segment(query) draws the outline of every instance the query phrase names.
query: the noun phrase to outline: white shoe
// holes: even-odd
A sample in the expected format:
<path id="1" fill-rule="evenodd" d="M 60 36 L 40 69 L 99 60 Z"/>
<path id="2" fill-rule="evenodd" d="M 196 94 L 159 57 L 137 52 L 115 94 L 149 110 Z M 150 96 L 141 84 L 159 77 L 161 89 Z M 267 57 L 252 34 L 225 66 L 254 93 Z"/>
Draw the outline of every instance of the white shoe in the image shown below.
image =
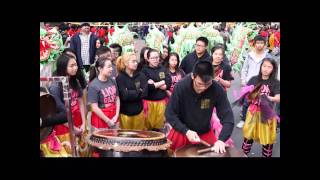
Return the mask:
<path id="1" fill-rule="evenodd" d="M 241 120 L 236 126 L 238 128 L 243 128 L 244 124 L 244 121 Z"/>

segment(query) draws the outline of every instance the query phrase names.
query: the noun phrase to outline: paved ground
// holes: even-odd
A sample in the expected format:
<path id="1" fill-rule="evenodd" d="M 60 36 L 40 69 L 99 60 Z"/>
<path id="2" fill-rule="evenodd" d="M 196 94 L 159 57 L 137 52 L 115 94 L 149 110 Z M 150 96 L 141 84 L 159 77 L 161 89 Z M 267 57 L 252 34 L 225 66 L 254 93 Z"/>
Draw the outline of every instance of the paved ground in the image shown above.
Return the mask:
<path id="1" fill-rule="evenodd" d="M 242 131 L 243 130 L 236 127 L 235 126 L 232 135 L 232 138 L 237 148 L 241 148 L 243 140 Z M 231 88 L 229 89 L 227 93 L 228 95 L 229 101 L 233 103 L 234 99 L 232 92 L 235 90 L 239 90 L 240 88 L 240 79 L 238 75 L 237 74 L 234 78 L 236 79 L 233 81 L 232 82 Z M 247 155 L 250 157 L 262 157 L 262 149 L 261 145 L 254 143 L 251 150 L 250 154 Z M 277 134 L 277 138 L 276 142 L 273 147 L 273 157 L 280 157 L 280 130 Z M 234 115 L 235 119 L 235 125 L 240 121 L 240 117 L 241 107 L 234 107 L 233 110 Z"/>
<path id="2" fill-rule="evenodd" d="M 234 115 L 235 119 L 235 126 L 231 137 L 232 137 L 236 147 L 240 149 L 242 145 L 243 139 L 242 133 L 242 129 L 237 128 L 236 125 L 240 120 L 240 114 L 241 108 L 239 107 L 234 107 L 233 110 Z M 234 101 L 233 93 L 231 93 L 235 90 L 239 91 L 240 87 L 240 78 L 238 74 L 235 74 L 235 79 L 232 83 L 231 87 L 227 92 L 230 103 Z M 262 157 L 262 149 L 261 145 L 254 143 L 252 147 L 252 149 L 249 155 L 247 156 L 252 157 Z M 280 157 L 280 130 L 277 134 L 277 140 L 273 148 L 273 157 Z M 137 40 L 136 43 L 137 51 L 140 55 L 140 49 L 145 45 L 145 41 L 143 40 Z M 279 63 L 279 57 L 274 57 L 275 58 Z"/>

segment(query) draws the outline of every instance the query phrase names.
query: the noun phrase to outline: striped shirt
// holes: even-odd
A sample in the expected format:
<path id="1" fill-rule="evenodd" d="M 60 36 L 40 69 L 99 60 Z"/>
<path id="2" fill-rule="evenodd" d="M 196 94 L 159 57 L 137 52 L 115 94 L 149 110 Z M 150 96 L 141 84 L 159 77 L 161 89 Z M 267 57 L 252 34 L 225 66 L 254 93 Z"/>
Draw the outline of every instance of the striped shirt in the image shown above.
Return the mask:
<path id="1" fill-rule="evenodd" d="M 90 35 L 84 35 L 80 34 L 79 36 L 81 41 L 81 56 L 83 63 L 83 65 L 90 65 L 89 56 L 90 58 L 89 53 L 89 45 L 91 33 L 88 34 Z"/>

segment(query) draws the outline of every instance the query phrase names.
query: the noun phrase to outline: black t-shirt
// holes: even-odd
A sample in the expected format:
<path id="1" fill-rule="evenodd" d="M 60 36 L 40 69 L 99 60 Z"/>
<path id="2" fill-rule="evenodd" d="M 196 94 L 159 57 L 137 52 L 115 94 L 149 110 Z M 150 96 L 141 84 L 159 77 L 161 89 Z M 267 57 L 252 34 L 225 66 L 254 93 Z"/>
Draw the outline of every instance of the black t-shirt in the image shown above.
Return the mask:
<path id="1" fill-rule="evenodd" d="M 269 96 L 270 96 L 274 97 L 275 95 L 280 94 L 280 81 L 278 80 L 273 80 L 273 81 L 269 79 L 267 80 L 263 80 L 259 81 L 259 77 L 258 76 L 254 76 L 248 81 L 247 85 L 252 85 L 256 86 L 260 83 L 263 85 L 260 88 L 260 95 L 266 94 L 264 95 Z M 270 102 L 270 106 L 273 107 L 274 103 L 272 102 Z"/>
<path id="2" fill-rule="evenodd" d="M 169 71 L 169 75 L 171 76 L 172 83 L 170 89 L 169 88 L 170 92 L 173 92 L 174 87 L 178 81 L 179 82 L 185 75 L 185 72 L 184 74 L 183 70 L 180 69 L 180 71 L 177 70 L 173 73 Z"/>
<path id="3" fill-rule="evenodd" d="M 147 86 L 147 82 L 146 78 L 144 74 L 140 72 L 135 72 L 131 78 L 126 72 L 120 72 L 118 76 L 117 75 L 116 80 L 118 87 L 120 99 L 120 113 L 130 116 L 139 114 L 143 109 L 143 104 L 142 99 L 147 96 L 148 91 Z"/>
<path id="4" fill-rule="evenodd" d="M 182 61 L 181 62 L 180 68 L 186 73 L 184 74 L 188 74 L 192 72 L 193 68 L 194 64 L 200 60 L 206 60 L 210 62 L 211 62 L 212 57 L 211 59 L 211 57 L 207 51 L 205 51 L 204 55 L 199 58 L 198 57 L 196 54 L 195 50 L 194 52 L 190 53 L 184 57 Z"/>
<path id="5" fill-rule="evenodd" d="M 200 94 L 197 94 L 194 90 L 193 85 L 193 81 L 190 74 L 177 83 L 173 92 L 170 100 L 166 109 L 165 116 L 167 120 L 174 129 L 184 134 L 190 129 L 200 134 L 207 133 L 211 128 L 210 124 L 213 108 L 216 107 L 218 117 L 219 117 L 223 126 L 222 130 L 219 137 L 219 140 L 226 141 L 231 135 L 233 130 L 234 124 L 234 119 L 232 110 L 228 99 L 226 93 L 223 88 L 220 84 L 213 80 L 213 83 L 207 90 Z"/>
<path id="6" fill-rule="evenodd" d="M 267 95 L 268 96 L 272 96 L 272 97 L 278 94 L 280 94 L 280 81 L 276 80 L 273 81 L 269 80 L 263 80 L 259 82 L 263 84 L 263 86 L 261 88 L 262 93 Z M 252 85 L 256 86 L 257 85 L 259 81 L 258 76 L 254 76 L 248 81 L 247 85 Z"/>
<path id="7" fill-rule="evenodd" d="M 159 65 L 158 67 L 154 68 L 148 66 L 144 66 L 144 67 L 141 72 L 146 76 L 147 80 L 151 79 L 155 82 L 158 82 L 162 80 L 165 80 L 165 85 L 166 83 L 167 89 L 165 90 L 169 90 L 171 86 L 171 77 L 163 66 Z M 144 98 L 148 100 L 160 100 L 164 99 L 167 95 L 166 91 L 159 88 L 154 88 L 156 87 L 152 84 L 148 84 L 148 96 Z"/>
<path id="8" fill-rule="evenodd" d="M 226 62 L 221 62 L 221 64 L 216 66 L 214 66 L 214 70 L 215 74 L 214 77 L 217 77 L 218 76 L 224 80 L 225 80 L 229 81 L 234 80 L 234 79 L 231 74 L 231 66 L 225 63 Z"/>

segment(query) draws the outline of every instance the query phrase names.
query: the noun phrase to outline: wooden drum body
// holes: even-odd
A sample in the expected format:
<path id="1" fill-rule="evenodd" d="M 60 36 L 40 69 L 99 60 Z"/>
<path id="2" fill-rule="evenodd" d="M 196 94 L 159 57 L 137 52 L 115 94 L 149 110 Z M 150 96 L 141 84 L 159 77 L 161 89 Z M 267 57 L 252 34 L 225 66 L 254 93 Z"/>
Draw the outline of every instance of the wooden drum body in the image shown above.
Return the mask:
<path id="1" fill-rule="evenodd" d="M 123 130 L 109 129 L 95 132 L 89 135 L 87 139 L 89 144 L 92 148 L 93 152 L 99 154 L 98 157 L 168 157 L 167 149 L 170 147 L 171 143 L 165 136 L 163 133 L 151 131 L 129 130 Z"/>

